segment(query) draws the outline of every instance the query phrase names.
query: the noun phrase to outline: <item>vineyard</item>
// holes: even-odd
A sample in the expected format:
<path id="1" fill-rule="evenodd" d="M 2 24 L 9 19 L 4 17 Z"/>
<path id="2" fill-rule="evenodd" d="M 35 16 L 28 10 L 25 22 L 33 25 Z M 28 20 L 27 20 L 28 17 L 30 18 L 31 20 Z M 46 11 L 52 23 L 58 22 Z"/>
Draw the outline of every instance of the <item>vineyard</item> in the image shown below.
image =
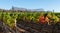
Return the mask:
<path id="1" fill-rule="evenodd" d="M 52 12 L 1 12 L 0 10 L 0 29 L 2 33 L 60 33 L 60 13 Z"/>

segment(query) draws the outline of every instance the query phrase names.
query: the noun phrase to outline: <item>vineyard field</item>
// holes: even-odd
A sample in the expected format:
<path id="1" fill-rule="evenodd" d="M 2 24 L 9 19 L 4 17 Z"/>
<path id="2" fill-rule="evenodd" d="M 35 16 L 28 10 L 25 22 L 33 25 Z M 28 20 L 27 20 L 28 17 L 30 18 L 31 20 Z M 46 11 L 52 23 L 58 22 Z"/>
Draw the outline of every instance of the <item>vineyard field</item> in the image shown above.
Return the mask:
<path id="1" fill-rule="evenodd" d="M 8 11 L 10 12 L 6 11 L 7 12 L 3 11 L 0 11 L 0 32 L 5 33 L 60 33 L 60 13 L 52 12 L 24 12 L 12 11 Z"/>

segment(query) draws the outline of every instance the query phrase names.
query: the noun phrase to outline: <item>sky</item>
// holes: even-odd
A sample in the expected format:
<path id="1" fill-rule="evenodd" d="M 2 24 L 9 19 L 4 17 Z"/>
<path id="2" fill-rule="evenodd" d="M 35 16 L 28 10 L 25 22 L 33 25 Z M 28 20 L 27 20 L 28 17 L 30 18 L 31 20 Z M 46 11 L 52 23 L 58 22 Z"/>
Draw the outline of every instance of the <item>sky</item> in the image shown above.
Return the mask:
<path id="1" fill-rule="evenodd" d="M 36 9 L 43 8 L 45 10 L 51 10 L 51 12 L 54 8 L 55 12 L 60 12 L 60 0 L 0 0 L 0 8 L 3 9 L 10 9 L 12 6 L 17 7 L 25 8 L 30 9 Z"/>

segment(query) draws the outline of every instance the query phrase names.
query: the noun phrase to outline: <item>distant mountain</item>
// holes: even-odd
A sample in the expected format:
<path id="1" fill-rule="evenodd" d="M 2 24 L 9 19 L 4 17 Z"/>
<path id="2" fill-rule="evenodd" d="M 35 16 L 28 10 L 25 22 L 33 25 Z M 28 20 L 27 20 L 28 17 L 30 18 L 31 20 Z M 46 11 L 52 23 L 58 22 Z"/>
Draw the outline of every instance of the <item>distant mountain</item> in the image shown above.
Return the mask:
<path id="1" fill-rule="evenodd" d="M 30 9 L 22 8 L 16 7 L 12 7 L 12 10 L 16 10 L 25 11 L 43 11 L 45 10 L 41 8 L 39 9 Z"/>

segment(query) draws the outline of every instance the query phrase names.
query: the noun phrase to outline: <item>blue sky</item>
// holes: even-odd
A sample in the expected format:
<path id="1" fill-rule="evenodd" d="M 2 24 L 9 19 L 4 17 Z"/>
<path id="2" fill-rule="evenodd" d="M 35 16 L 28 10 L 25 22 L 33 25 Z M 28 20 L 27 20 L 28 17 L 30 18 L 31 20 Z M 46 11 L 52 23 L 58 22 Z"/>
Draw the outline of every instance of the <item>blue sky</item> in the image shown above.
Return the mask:
<path id="1" fill-rule="evenodd" d="M 60 0 L 0 0 L 0 8 L 5 9 L 10 9 L 12 6 L 25 8 L 30 9 L 36 9 L 43 8 L 45 10 L 53 10 L 54 8 L 54 10 L 59 12 L 60 10 Z"/>

